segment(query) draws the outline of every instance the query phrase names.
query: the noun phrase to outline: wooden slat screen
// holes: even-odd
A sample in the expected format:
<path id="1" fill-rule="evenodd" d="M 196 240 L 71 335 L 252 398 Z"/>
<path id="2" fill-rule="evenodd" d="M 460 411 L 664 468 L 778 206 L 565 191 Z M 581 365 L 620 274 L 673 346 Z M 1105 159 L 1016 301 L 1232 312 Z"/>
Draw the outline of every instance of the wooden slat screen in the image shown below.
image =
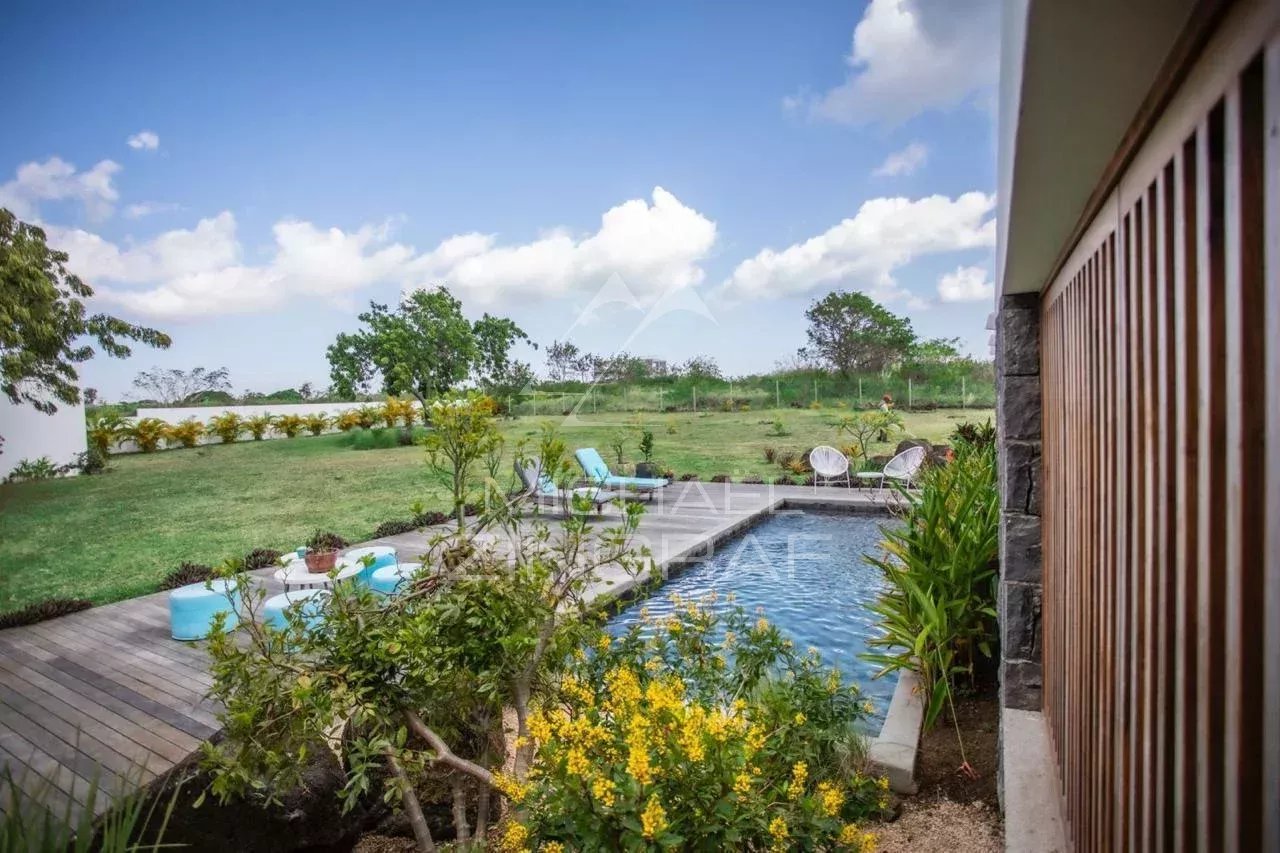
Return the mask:
<path id="1" fill-rule="evenodd" d="M 1070 837 L 1076 850 L 1277 850 L 1277 701 L 1277 596 L 1280 512 L 1277 462 L 1280 302 L 1277 212 L 1280 208 L 1280 49 L 1275 42 L 1250 55 L 1178 135 L 1157 137 L 1125 178 L 1042 299 L 1044 711 L 1053 737 Z"/>

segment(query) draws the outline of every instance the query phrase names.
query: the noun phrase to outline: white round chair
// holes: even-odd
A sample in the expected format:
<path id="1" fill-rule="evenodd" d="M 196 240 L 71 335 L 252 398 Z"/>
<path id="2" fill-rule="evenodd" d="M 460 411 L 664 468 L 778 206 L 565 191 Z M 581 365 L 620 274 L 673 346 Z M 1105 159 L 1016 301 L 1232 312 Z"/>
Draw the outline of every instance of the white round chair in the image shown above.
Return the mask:
<path id="1" fill-rule="evenodd" d="M 918 445 L 909 448 L 898 454 L 888 461 L 881 471 L 858 472 L 857 477 L 863 481 L 877 481 L 879 491 L 883 493 L 886 479 L 901 481 L 908 487 L 912 485 L 912 481 L 924 462 L 926 452 L 924 447 Z"/>
<path id="2" fill-rule="evenodd" d="M 809 461 L 814 471 L 814 486 L 815 492 L 821 480 L 836 481 L 843 478 L 847 486 L 851 484 L 849 470 L 850 466 L 847 457 L 836 448 L 828 446 L 817 446 L 810 452 Z"/>

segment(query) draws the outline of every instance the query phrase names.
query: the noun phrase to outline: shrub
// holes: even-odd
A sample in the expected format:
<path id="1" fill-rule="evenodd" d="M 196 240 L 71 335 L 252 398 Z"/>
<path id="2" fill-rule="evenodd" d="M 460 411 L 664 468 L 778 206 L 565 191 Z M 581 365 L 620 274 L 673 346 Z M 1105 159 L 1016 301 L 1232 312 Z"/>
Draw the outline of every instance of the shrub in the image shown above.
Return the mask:
<path id="1" fill-rule="evenodd" d="M 160 591 L 173 589 L 190 584 L 208 581 L 215 577 L 212 567 L 205 565 L 183 562 L 178 567 L 167 574 L 158 587 Z"/>
<path id="2" fill-rule="evenodd" d="M 765 482 L 764 478 L 758 475 L 749 475 L 743 478 L 740 482 L 744 484 L 759 485 L 764 484 Z"/>
<path id="3" fill-rule="evenodd" d="M 169 424 L 157 418 L 144 418 L 136 421 L 125 429 L 124 433 L 127 438 L 133 441 L 140 451 L 146 453 L 154 452 L 158 447 L 161 441 L 169 434 Z"/>
<path id="4" fill-rule="evenodd" d="M 908 506 L 901 528 L 884 528 L 883 556 L 866 558 L 885 575 L 888 586 L 871 609 L 880 617 L 876 625 L 882 633 L 868 644 L 887 651 L 865 654 L 864 658 L 881 666 L 884 673 L 908 668 L 920 674 L 926 694 L 926 725 L 933 726 L 955 681 L 964 676 L 972 685 L 979 665 L 992 658 L 996 632 L 996 607 L 999 501 L 994 447 L 962 446 L 953 464 L 927 469 L 918 495 L 901 489 Z"/>
<path id="5" fill-rule="evenodd" d="M 91 420 L 86 431 L 88 445 L 99 453 L 103 457 L 107 456 L 112 448 L 119 442 L 123 435 L 125 424 L 120 415 L 114 412 L 110 412 Z"/>
<path id="6" fill-rule="evenodd" d="M 771 446 L 766 446 L 763 450 L 764 461 L 769 464 L 774 464 L 777 458 L 777 449 Z"/>
<path id="7" fill-rule="evenodd" d="M 186 448 L 194 447 L 205 432 L 204 425 L 193 418 L 188 418 L 179 423 L 168 427 L 165 437 L 170 446 L 179 445 Z"/>
<path id="8" fill-rule="evenodd" d="M 352 433 L 351 444 L 352 449 L 357 450 L 370 450 L 375 448 L 375 436 L 372 430 L 367 429 L 363 427 L 359 427 Z"/>
<path id="9" fill-rule="evenodd" d="M 778 417 L 773 420 L 767 435 L 779 437 L 784 437 L 791 434 L 782 418 Z"/>
<path id="10" fill-rule="evenodd" d="M 812 468 L 806 456 L 797 457 L 792 459 L 785 467 L 791 473 L 799 475 L 805 474 L 813 469 Z"/>
<path id="11" fill-rule="evenodd" d="M 315 413 L 307 415 L 303 419 L 305 429 L 313 436 L 318 436 L 324 432 L 329 426 L 331 422 L 328 416 L 322 413 Z"/>
<path id="12" fill-rule="evenodd" d="M 295 438 L 306 428 L 306 421 L 302 416 L 295 414 L 286 414 L 278 417 L 275 424 L 276 430 L 287 438 Z"/>
<path id="13" fill-rule="evenodd" d="M 12 470 L 8 476 L 7 481 L 12 483 L 49 479 L 63 474 L 63 467 L 56 465 L 47 455 L 33 460 L 25 459 L 20 461 Z"/>
<path id="14" fill-rule="evenodd" d="M 837 670 L 826 668 L 816 653 L 801 654 L 764 618 L 753 621 L 739 607 L 720 617 L 709 608 L 679 601 L 673 615 L 659 623 L 648 620 L 614 642 L 599 636 L 592 653 L 574 661 L 559 682 L 559 696 L 532 714 L 528 726 L 537 746 L 528 783 L 504 785 L 524 821 L 506 825 L 504 842 L 515 836 L 537 849 L 557 842 L 574 849 L 802 850 L 867 847 L 874 839 L 856 826 L 888 809 L 887 781 L 867 776 L 861 765 L 862 745 L 854 725 L 869 711 L 855 686 L 844 685 Z"/>
<path id="15" fill-rule="evenodd" d="M 415 531 L 419 526 L 412 520 L 402 519 L 400 520 L 392 520 L 383 522 L 376 527 L 374 533 L 374 538 L 380 538 L 392 536 Z"/>
<path id="16" fill-rule="evenodd" d="M 890 433 L 894 431 L 904 431 L 905 427 L 900 413 L 894 410 L 875 410 L 861 413 L 857 415 L 843 417 L 838 426 L 838 432 L 849 434 L 854 440 L 852 447 L 856 446 L 856 455 L 861 456 L 864 461 L 868 458 L 867 449 L 872 442 L 886 442 L 890 440 Z"/>
<path id="17" fill-rule="evenodd" d="M 387 427 L 373 430 L 375 446 L 379 449 L 389 449 L 401 446 L 400 437 L 401 429 L 394 427 Z"/>
<path id="18" fill-rule="evenodd" d="M 785 486 L 796 485 L 796 481 L 791 477 L 786 475 L 782 475 L 773 480 L 773 485 Z"/>
<path id="19" fill-rule="evenodd" d="M 685 482 L 695 481 L 699 480 L 698 474 L 691 472 L 687 472 L 679 477 L 680 481 Z"/>
<path id="20" fill-rule="evenodd" d="M 642 460 L 646 462 L 652 462 L 654 447 L 654 435 L 651 429 L 645 428 L 641 430 L 641 434 L 638 445 Z"/>
<path id="21" fill-rule="evenodd" d="M 244 557 L 243 562 L 245 570 L 254 570 L 266 568 L 276 565 L 283 553 L 271 548 L 255 548 Z"/>
<path id="22" fill-rule="evenodd" d="M 443 524 L 450 520 L 450 515 L 440 511 L 432 511 L 423 513 L 417 513 L 413 520 L 416 527 L 428 527 Z"/>
<path id="23" fill-rule="evenodd" d="M 996 430 L 989 418 L 983 425 L 971 422 L 965 422 L 958 425 L 951 435 L 952 443 L 959 445 L 968 445 L 980 449 L 994 446 L 996 439 Z"/>
<path id="24" fill-rule="evenodd" d="M 381 407 L 366 405 L 353 410 L 357 425 L 366 429 L 372 428 L 378 421 L 381 417 Z"/>
<path id="25" fill-rule="evenodd" d="M 82 611 L 91 607 L 93 602 L 83 599 L 53 598 L 31 604 L 16 610 L 0 613 L 0 629 L 4 629 L 29 625 L 62 616 Z"/>
<path id="26" fill-rule="evenodd" d="M 407 428 L 412 426 L 416 418 L 416 409 L 412 401 L 392 397 L 388 397 L 379 412 L 379 417 L 388 429 L 400 423 Z"/>
<path id="27" fill-rule="evenodd" d="M 80 473 L 86 475 L 93 475 L 103 473 L 107 470 L 105 455 L 101 453 L 96 447 L 90 446 L 87 450 L 78 454 L 71 466 Z"/>
<path id="28" fill-rule="evenodd" d="M 276 423 L 275 418 L 267 412 L 247 419 L 245 422 L 245 428 L 249 433 L 254 441 L 261 441 Z"/>
<path id="29" fill-rule="evenodd" d="M 336 416 L 333 423 L 337 428 L 343 432 L 347 432 L 361 426 L 361 418 L 360 413 L 356 410 L 346 410 Z"/>
<path id="30" fill-rule="evenodd" d="M 792 463 L 796 461 L 799 457 L 798 453 L 794 451 L 779 451 L 775 453 L 775 459 L 778 465 L 784 469 L 790 469 Z"/>
<path id="31" fill-rule="evenodd" d="M 234 443 L 245 429 L 244 420 L 235 412 L 226 412 L 210 419 L 208 426 L 209 432 L 217 435 L 222 443 Z"/>
<path id="32" fill-rule="evenodd" d="M 713 483 L 732 483 L 732 478 L 726 474 L 717 474 L 712 476 L 711 481 Z"/>

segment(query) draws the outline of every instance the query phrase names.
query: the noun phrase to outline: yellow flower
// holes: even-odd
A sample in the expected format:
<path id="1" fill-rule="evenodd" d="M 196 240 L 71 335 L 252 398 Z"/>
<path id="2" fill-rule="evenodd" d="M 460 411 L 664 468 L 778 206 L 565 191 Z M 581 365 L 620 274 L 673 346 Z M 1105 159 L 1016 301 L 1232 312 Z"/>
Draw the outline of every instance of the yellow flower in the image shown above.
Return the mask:
<path id="1" fill-rule="evenodd" d="M 762 748 L 767 738 L 767 733 L 758 724 L 752 723 L 747 733 L 745 747 L 748 755 L 753 754 Z"/>
<path id="2" fill-rule="evenodd" d="M 552 735 L 552 731 L 551 724 L 542 713 L 535 711 L 528 716 L 526 724 L 531 736 L 537 740 L 543 742 L 548 741 Z"/>
<path id="3" fill-rule="evenodd" d="M 859 853 L 874 853 L 876 846 L 876 837 L 874 833 L 867 832 L 862 834 L 859 844 Z"/>
<path id="4" fill-rule="evenodd" d="M 738 794 L 743 795 L 750 793 L 752 785 L 752 777 L 746 773 L 739 773 L 735 778 L 733 786 L 733 791 Z"/>
<path id="5" fill-rule="evenodd" d="M 788 788 L 788 796 L 792 799 L 799 799 L 804 794 L 804 788 L 807 778 L 807 764 L 804 762 L 797 762 L 792 769 L 792 778 Z"/>
<path id="6" fill-rule="evenodd" d="M 598 777 L 592 782 L 591 789 L 592 796 L 602 805 L 607 808 L 612 808 L 616 802 L 616 787 L 612 780 L 604 777 Z"/>
<path id="7" fill-rule="evenodd" d="M 781 816 L 777 816 L 768 824 L 768 832 L 773 837 L 775 849 L 782 849 L 784 843 L 789 836 L 789 829 L 786 820 Z"/>
<path id="8" fill-rule="evenodd" d="M 653 658 L 645 661 L 644 668 L 648 673 L 652 674 L 661 669 L 662 663 L 659 659 Z"/>
<path id="9" fill-rule="evenodd" d="M 521 802 L 528 794 L 530 785 L 521 782 L 513 776 L 498 771 L 494 776 L 494 787 L 511 801 L 517 803 Z"/>
<path id="10" fill-rule="evenodd" d="M 706 710 L 701 705 L 694 705 L 686 716 L 680 732 L 680 743 L 689 760 L 696 762 L 702 761 L 705 756 L 705 746 L 703 740 L 704 730 L 707 718 Z"/>
<path id="11" fill-rule="evenodd" d="M 524 853 L 529 849 L 527 845 L 529 837 L 529 831 L 527 827 L 515 821 L 511 821 L 506 825 L 505 830 L 499 843 L 499 850 L 503 853 Z"/>
<path id="12" fill-rule="evenodd" d="M 567 770 L 570 775 L 578 777 L 584 777 L 588 775 L 590 771 L 590 764 L 584 751 L 579 747 L 574 747 L 569 750 L 567 758 Z"/>
<path id="13" fill-rule="evenodd" d="M 769 627 L 769 622 L 764 617 L 760 617 L 755 624 L 755 630 L 762 633 L 767 631 Z"/>
<path id="14" fill-rule="evenodd" d="M 609 696 L 615 707 L 623 709 L 633 707 L 639 700 L 641 696 L 641 689 L 636 674 L 630 669 L 620 667 L 612 670 L 604 676 Z"/>
<path id="15" fill-rule="evenodd" d="M 851 847 L 857 847 L 860 843 L 862 833 L 855 824 L 844 824 L 837 838 L 838 843 Z"/>
<path id="16" fill-rule="evenodd" d="M 732 631 L 726 631 L 723 643 L 725 646 L 730 647 L 734 645 L 736 641 L 736 634 Z"/>
<path id="17" fill-rule="evenodd" d="M 601 634 L 596 643 L 596 647 L 598 651 L 603 652 L 608 650 L 611 644 L 611 637 L 607 634 Z"/>
<path id="18" fill-rule="evenodd" d="M 555 841 L 550 841 L 543 844 L 539 849 L 541 853 L 565 853 L 565 848 L 562 843 Z"/>
<path id="19" fill-rule="evenodd" d="M 832 669 L 827 676 L 826 685 L 827 691 L 833 694 L 839 690 L 841 682 L 841 677 L 839 671 Z"/>
<path id="20" fill-rule="evenodd" d="M 636 725 L 637 722 L 643 724 L 638 714 L 633 719 L 632 729 L 627 738 L 628 751 L 627 772 L 641 784 L 650 784 L 653 778 L 652 769 L 646 742 L 647 732 L 647 725 Z"/>
<path id="21" fill-rule="evenodd" d="M 667 827 L 666 813 L 656 796 L 652 796 L 649 800 L 641 816 L 643 834 L 645 838 L 652 839 Z"/>
<path id="22" fill-rule="evenodd" d="M 873 702 L 869 700 L 863 702 L 862 709 L 866 714 L 871 715 L 875 713 L 875 706 Z"/>
<path id="23" fill-rule="evenodd" d="M 823 815 L 829 817 L 837 815 L 845 803 L 845 794 L 834 784 L 824 781 L 818 785 L 817 792 L 819 799 L 819 808 Z"/>
<path id="24" fill-rule="evenodd" d="M 886 791 L 889 789 L 889 781 L 887 776 L 881 776 L 876 779 L 876 786 L 880 789 Z"/>
<path id="25" fill-rule="evenodd" d="M 797 726 L 801 726 L 805 724 L 807 720 L 807 718 L 805 714 L 801 712 L 797 712 L 793 718 L 793 723 Z"/>

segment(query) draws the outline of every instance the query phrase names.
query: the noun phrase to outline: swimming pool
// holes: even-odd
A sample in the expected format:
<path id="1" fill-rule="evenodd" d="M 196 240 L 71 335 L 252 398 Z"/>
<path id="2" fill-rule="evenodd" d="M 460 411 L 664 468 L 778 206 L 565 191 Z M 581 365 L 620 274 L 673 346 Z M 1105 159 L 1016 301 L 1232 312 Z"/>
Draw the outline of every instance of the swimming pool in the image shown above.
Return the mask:
<path id="1" fill-rule="evenodd" d="M 880 571 L 864 562 L 863 555 L 877 551 L 881 526 L 894 522 L 885 516 L 786 510 L 772 516 L 718 548 L 715 555 L 692 566 L 666 582 L 648 597 L 631 603 L 607 622 L 608 631 L 619 636 L 639 620 L 642 605 L 656 618 L 671 613 L 673 595 L 696 600 L 713 591 L 719 594 L 715 609 L 731 608 L 725 594 L 735 593 L 736 603 L 751 612 L 758 608 L 802 649 L 816 647 L 827 664 L 838 666 L 847 681 L 855 681 L 877 709 L 870 727 L 878 731 L 891 697 L 897 678 L 871 679 L 876 668 L 857 657 L 867 649 L 866 641 L 875 634 L 873 614 L 867 609 L 884 585 Z"/>

